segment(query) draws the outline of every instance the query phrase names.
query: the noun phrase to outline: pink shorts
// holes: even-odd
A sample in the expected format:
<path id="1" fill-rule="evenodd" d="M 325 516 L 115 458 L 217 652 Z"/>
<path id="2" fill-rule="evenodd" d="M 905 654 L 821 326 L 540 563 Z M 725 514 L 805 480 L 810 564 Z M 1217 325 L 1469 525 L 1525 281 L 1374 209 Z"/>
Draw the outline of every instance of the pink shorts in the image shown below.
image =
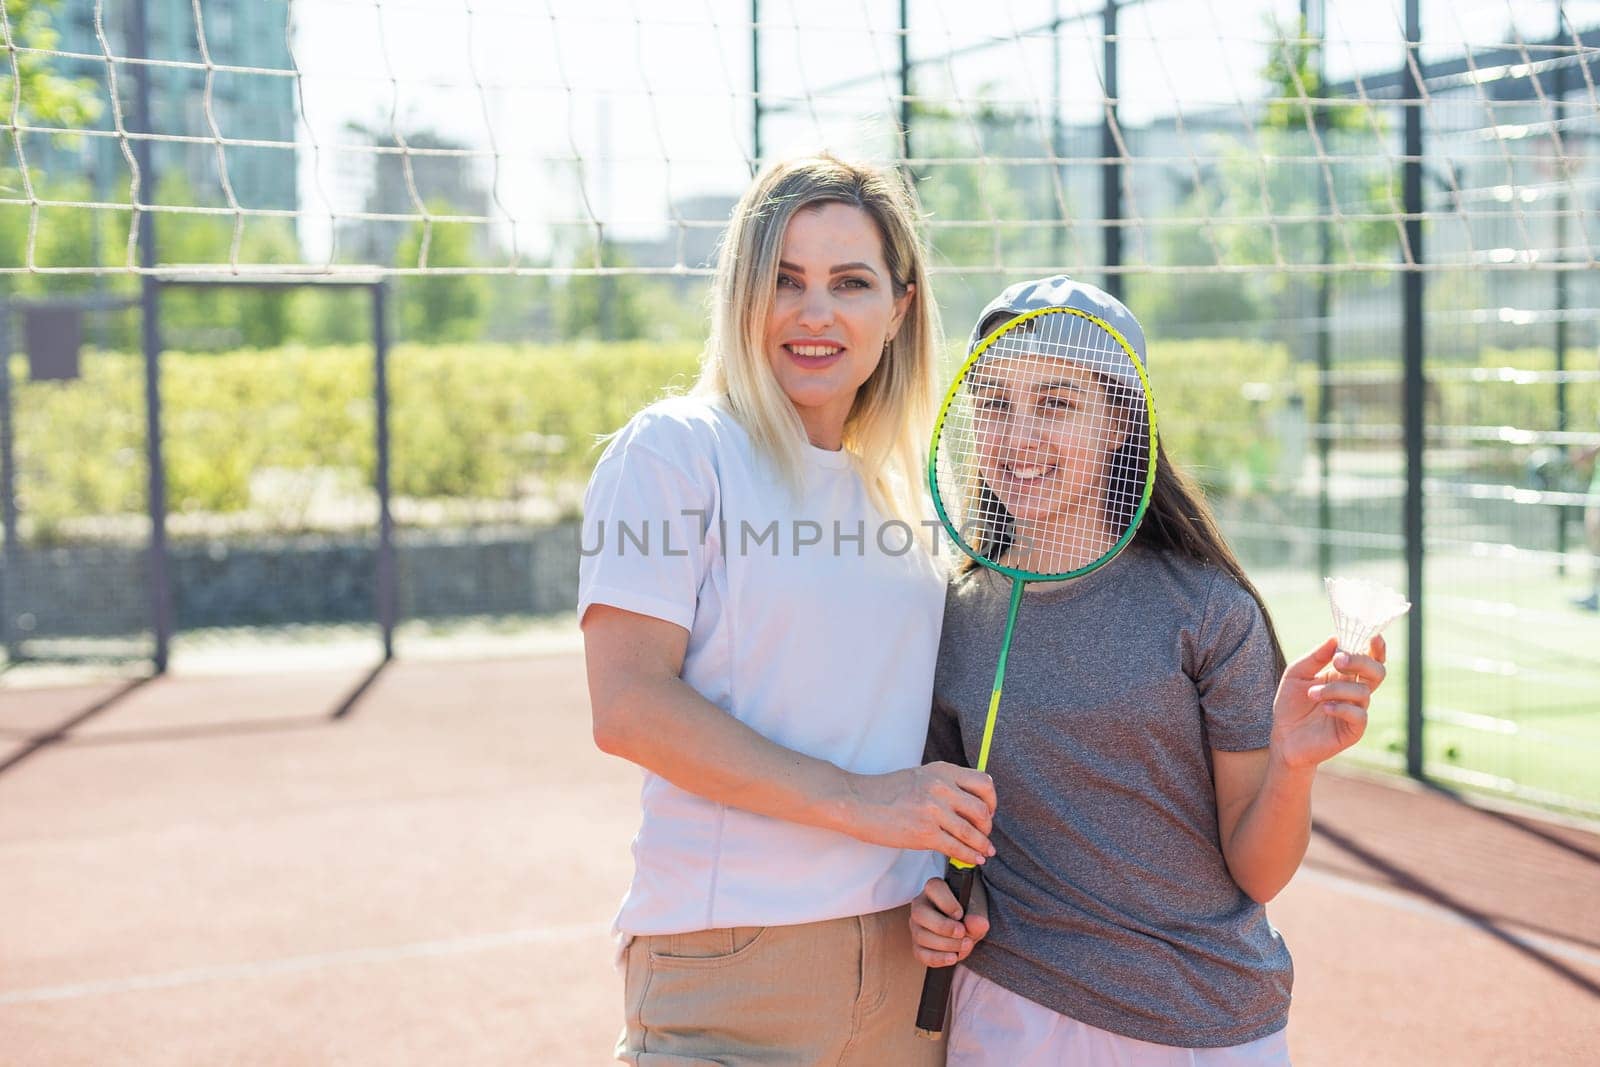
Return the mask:
<path id="1" fill-rule="evenodd" d="M 947 1056 L 948 1067 L 1053 1067 L 1070 1064 L 1094 1067 L 1288 1067 L 1290 1060 L 1285 1029 L 1243 1044 L 1221 1048 L 1180 1048 L 1138 1040 L 1085 1024 L 1026 999 L 960 966 L 954 979 Z"/>

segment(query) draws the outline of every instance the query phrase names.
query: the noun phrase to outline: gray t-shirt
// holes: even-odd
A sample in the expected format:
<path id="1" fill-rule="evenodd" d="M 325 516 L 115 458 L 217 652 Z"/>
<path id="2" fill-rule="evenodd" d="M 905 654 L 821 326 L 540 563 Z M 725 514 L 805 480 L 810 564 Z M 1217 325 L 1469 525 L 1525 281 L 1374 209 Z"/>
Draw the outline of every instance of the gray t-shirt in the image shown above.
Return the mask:
<path id="1" fill-rule="evenodd" d="M 1292 981 L 1291 956 L 1264 912 L 1231 878 L 1221 853 L 1210 750 L 1245 751 L 1269 745 L 1276 679 L 1268 629 L 1251 595 L 1218 568 L 1133 546 L 1115 561 L 1079 580 L 1029 584 L 1021 603 L 987 770 L 994 778 L 999 804 L 992 839 L 998 853 L 983 868 L 993 929 L 967 961 L 974 971 L 1020 995 L 1087 1024 L 1145 1041 L 1180 1047 L 1224 1047 L 1263 1037 L 1285 1026 Z M 974 765 L 977 758 L 1008 606 L 1011 579 L 981 568 L 953 582 L 947 600 L 926 759 Z"/>

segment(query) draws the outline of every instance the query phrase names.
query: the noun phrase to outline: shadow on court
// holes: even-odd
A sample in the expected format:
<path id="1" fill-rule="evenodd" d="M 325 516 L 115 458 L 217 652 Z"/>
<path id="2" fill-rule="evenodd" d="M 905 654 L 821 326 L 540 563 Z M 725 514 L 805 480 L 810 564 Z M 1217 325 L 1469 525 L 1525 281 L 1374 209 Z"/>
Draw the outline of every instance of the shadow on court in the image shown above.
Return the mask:
<path id="1" fill-rule="evenodd" d="M 67 718 L 39 732 L 31 732 L 21 727 L 7 730 L 11 751 L 0 760 L 0 775 L 47 747 L 68 739 L 74 730 L 79 729 L 96 716 L 110 708 L 148 682 L 150 678 L 140 678 L 122 684 L 105 695 L 95 694 L 89 697 L 88 706 L 71 712 Z"/>
<path id="2" fill-rule="evenodd" d="M 315 728 L 344 718 L 352 713 L 388 664 L 380 663 L 355 685 L 329 712 L 298 717 L 276 716 L 253 720 L 228 717 L 216 722 L 187 725 L 85 731 L 85 724 L 152 681 L 148 676 L 123 683 L 106 696 L 90 698 L 94 701 L 85 709 L 42 731 L 30 731 L 22 727 L 0 727 L 0 736 L 11 740 L 14 751 L 0 759 L 0 775 L 34 754 L 52 745 L 66 743 L 80 746 L 171 741 L 246 733 Z"/>
<path id="3" fill-rule="evenodd" d="M 489 662 L 399 662 L 388 667 L 155 680 L 0 693 L 0 1060 L 8 1064 L 605 1064 L 619 1019 L 620 982 L 610 965 L 609 918 L 627 879 L 639 775 L 591 746 L 581 658 L 565 653 Z M 1269 911 L 1294 950 L 1297 975 L 1290 1036 L 1297 1064 L 1587 1063 L 1600 1039 L 1600 837 L 1586 828 L 1475 807 L 1446 792 L 1326 773 L 1318 787 L 1316 831 L 1307 867 Z"/>

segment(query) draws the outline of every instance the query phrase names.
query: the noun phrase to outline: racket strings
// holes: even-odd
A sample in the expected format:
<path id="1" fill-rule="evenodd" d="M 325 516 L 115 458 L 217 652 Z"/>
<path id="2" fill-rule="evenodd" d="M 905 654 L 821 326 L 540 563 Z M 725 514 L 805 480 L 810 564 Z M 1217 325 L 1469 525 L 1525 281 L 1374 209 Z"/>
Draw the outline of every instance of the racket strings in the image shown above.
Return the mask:
<path id="1" fill-rule="evenodd" d="M 1132 357 L 1119 339 L 1088 318 L 1073 313 L 1051 313 L 1024 320 L 993 340 L 952 389 L 935 451 L 937 491 L 964 547 L 987 561 L 1044 577 L 1065 575 L 1085 568 L 1113 551 L 1136 518 L 1145 495 L 1150 461 L 1150 429 L 1144 389 Z"/>

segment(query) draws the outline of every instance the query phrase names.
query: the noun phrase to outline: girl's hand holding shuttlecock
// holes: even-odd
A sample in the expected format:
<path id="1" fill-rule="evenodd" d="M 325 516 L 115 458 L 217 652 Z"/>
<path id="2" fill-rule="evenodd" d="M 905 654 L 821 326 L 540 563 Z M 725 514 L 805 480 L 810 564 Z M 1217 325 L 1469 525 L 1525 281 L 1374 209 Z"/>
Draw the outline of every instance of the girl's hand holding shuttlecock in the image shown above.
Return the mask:
<path id="1" fill-rule="evenodd" d="M 1358 742 L 1365 731 L 1369 701 L 1386 676 L 1386 646 L 1381 636 L 1373 636 L 1366 653 L 1342 652 L 1333 636 L 1287 668 L 1279 684 L 1274 704 L 1274 725 L 1270 744 L 1274 758 L 1289 769 L 1310 769 Z"/>
<path id="2" fill-rule="evenodd" d="M 1274 702 L 1273 754 L 1286 768 L 1311 768 L 1355 744 L 1364 733 L 1370 697 L 1385 678 L 1386 646 L 1381 635 L 1382 629 L 1409 610 L 1411 604 L 1394 591 L 1378 583 L 1360 579 L 1324 579 L 1336 634 L 1285 671 Z"/>

